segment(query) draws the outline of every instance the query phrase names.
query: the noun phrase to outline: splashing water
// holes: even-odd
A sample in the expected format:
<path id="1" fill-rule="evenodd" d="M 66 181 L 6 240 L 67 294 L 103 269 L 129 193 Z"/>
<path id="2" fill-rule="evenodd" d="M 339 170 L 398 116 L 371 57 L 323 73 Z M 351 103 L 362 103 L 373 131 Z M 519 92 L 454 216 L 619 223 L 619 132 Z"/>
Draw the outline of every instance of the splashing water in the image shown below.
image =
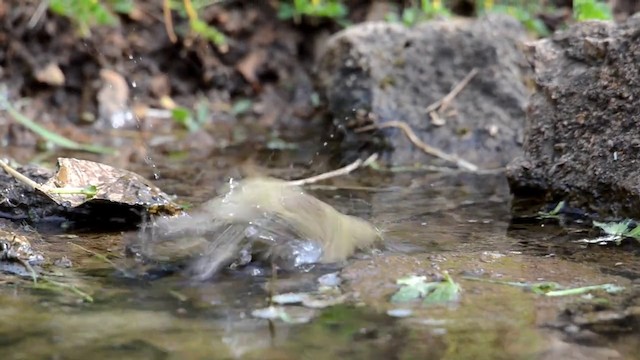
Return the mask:
<path id="1" fill-rule="evenodd" d="M 356 251 L 370 247 L 381 239 L 380 232 L 367 221 L 341 213 L 329 205 L 307 194 L 303 190 L 284 181 L 270 178 L 252 178 L 237 182 L 230 182 L 228 192 L 205 203 L 199 211 L 187 216 L 159 219 L 153 224 L 151 234 L 145 229 L 137 238 L 143 240 L 142 255 L 149 258 L 167 261 L 189 259 L 188 273 L 196 279 L 202 280 L 210 278 L 226 265 L 243 266 L 254 260 L 269 261 L 286 270 L 300 269 L 314 263 L 331 263 L 344 261 Z"/>

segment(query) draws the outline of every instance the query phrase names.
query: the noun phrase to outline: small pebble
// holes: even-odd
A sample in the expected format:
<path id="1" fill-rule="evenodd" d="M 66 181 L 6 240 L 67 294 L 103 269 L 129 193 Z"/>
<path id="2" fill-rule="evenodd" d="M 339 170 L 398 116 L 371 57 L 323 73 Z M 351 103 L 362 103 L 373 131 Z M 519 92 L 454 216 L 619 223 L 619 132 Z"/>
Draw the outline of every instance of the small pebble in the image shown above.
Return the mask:
<path id="1" fill-rule="evenodd" d="M 308 295 L 304 293 L 282 293 L 284 294 L 279 294 L 275 295 L 272 297 L 272 301 L 277 304 L 291 304 L 302 303 L 304 300 Z"/>
<path id="2" fill-rule="evenodd" d="M 64 256 L 63 257 L 54 261 L 54 265 L 58 267 L 67 268 L 68 268 L 72 267 L 72 263 L 70 259 L 68 257 Z"/>
<path id="3" fill-rule="evenodd" d="M 387 311 L 387 315 L 394 317 L 402 318 L 410 316 L 413 314 L 413 310 L 409 309 L 398 308 L 396 309 L 391 309 Z"/>
<path id="4" fill-rule="evenodd" d="M 318 281 L 322 286 L 326 286 L 330 287 L 334 286 L 338 286 L 340 285 L 342 281 L 337 272 L 326 274 L 318 278 Z"/>

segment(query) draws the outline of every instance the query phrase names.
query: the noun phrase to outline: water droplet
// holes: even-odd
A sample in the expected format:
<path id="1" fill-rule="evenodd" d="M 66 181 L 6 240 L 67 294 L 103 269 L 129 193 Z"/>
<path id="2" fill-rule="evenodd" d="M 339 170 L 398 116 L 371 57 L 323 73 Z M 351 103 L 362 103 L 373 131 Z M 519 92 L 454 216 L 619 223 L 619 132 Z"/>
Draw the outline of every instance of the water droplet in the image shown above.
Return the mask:
<path id="1" fill-rule="evenodd" d="M 148 157 L 145 157 L 145 163 L 150 166 L 153 170 L 153 175 L 152 175 L 154 180 L 159 180 L 160 178 L 160 176 L 158 172 L 157 171 L 157 167 L 150 156 L 146 156 Z"/>

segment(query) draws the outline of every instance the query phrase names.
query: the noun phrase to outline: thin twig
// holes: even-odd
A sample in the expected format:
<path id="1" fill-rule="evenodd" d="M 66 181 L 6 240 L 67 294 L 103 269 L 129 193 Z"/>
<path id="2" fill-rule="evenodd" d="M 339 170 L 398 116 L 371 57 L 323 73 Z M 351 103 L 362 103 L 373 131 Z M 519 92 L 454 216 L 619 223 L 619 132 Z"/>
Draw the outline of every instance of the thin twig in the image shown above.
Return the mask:
<path id="1" fill-rule="evenodd" d="M 468 84 L 478 72 L 478 68 L 473 68 L 449 93 L 439 100 L 427 107 L 426 112 L 430 113 L 434 111 L 444 112 L 450 105 L 450 104 L 455 98 Z"/>
<path id="2" fill-rule="evenodd" d="M 0 167 L 11 176 L 15 178 L 19 182 L 41 192 L 49 197 L 53 194 L 66 195 L 75 195 L 80 194 L 90 198 L 96 195 L 96 189 L 69 187 L 57 188 L 39 184 L 16 170 L 2 160 L 0 160 Z"/>
<path id="3" fill-rule="evenodd" d="M 20 182 L 36 190 L 46 193 L 46 189 L 41 185 L 29 178 L 14 169 L 1 159 L 0 162 L 0 167 L 6 172 Z"/>
<path id="4" fill-rule="evenodd" d="M 377 159 L 377 154 L 374 154 L 365 160 L 358 159 L 352 163 L 344 167 L 331 171 L 307 178 L 303 179 L 295 180 L 287 182 L 288 185 L 294 186 L 298 186 L 310 184 L 320 181 L 339 176 L 346 175 L 352 172 L 362 166 L 366 166 Z"/>
<path id="5" fill-rule="evenodd" d="M 38 289 L 44 290 L 48 290 L 62 292 L 63 289 L 67 289 L 74 293 L 83 299 L 84 301 L 92 303 L 94 300 L 92 296 L 76 287 L 75 285 L 68 284 L 52 280 L 48 278 L 40 277 L 40 282 L 33 284 L 33 288 Z"/>
<path id="6" fill-rule="evenodd" d="M 117 151 L 114 149 L 97 145 L 79 143 L 63 136 L 48 130 L 31 119 L 21 113 L 10 103 L 4 90 L 0 86 L 0 109 L 5 111 L 20 124 L 38 135 L 48 141 L 64 148 L 75 150 L 79 150 L 102 154 L 113 154 Z"/>
<path id="7" fill-rule="evenodd" d="M 198 18 L 197 13 L 194 8 L 192 3 L 191 0 L 183 0 L 185 10 L 189 19 L 189 21 L 193 22 L 197 21 Z"/>
<path id="8" fill-rule="evenodd" d="M 366 126 L 355 130 L 357 132 L 369 131 L 374 129 L 387 128 L 392 127 L 401 129 L 413 144 L 424 152 L 449 162 L 455 163 L 459 167 L 474 172 L 478 170 L 477 166 L 469 162 L 458 157 L 458 156 L 446 153 L 423 142 L 410 127 L 407 123 L 400 121 L 388 121 L 388 122 Z"/>
<path id="9" fill-rule="evenodd" d="M 84 251 L 109 264 L 116 270 L 120 270 L 120 268 L 111 260 L 106 257 L 106 256 L 84 247 L 79 245 L 72 242 L 68 243 Z"/>
<path id="10" fill-rule="evenodd" d="M 38 23 L 42 17 L 45 13 L 49 5 L 49 0 L 45 0 L 40 2 L 40 3 L 34 12 L 32 16 L 27 25 L 28 29 L 33 29 Z"/>
<path id="11" fill-rule="evenodd" d="M 18 262 L 30 273 L 33 283 L 37 283 L 38 276 L 34 268 L 30 265 L 28 261 L 23 259 L 17 258 L 19 259 L 14 259 Z"/>
<path id="12" fill-rule="evenodd" d="M 170 6 L 170 0 L 163 0 L 163 12 L 165 28 L 170 41 L 175 44 L 177 41 L 177 37 L 174 30 L 173 25 Z"/>

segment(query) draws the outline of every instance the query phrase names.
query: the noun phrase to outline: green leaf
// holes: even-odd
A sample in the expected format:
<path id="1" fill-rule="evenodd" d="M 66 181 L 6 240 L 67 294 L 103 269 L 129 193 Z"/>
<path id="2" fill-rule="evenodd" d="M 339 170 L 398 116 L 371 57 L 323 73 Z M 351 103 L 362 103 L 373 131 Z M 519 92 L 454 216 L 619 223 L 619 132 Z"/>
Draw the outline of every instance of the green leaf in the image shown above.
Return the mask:
<path id="1" fill-rule="evenodd" d="M 399 289 L 391 298 L 391 302 L 397 303 L 398 302 L 407 302 L 411 301 L 416 300 L 423 296 L 423 292 L 419 288 L 415 287 L 408 286 L 404 286 Z"/>
<path id="2" fill-rule="evenodd" d="M 539 215 L 536 217 L 543 219 L 548 219 L 559 218 L 560 213 L 564 207 L 565 207 L 566 203 L 565 201 L 560 201 L 551 211 L 547 212 L 543 211 L 539 211 L 537 215 Z"/>
<path id="3" fill-rule="evenodd" d="M 189 109 L 182 107 L 177 107 L 171 110 L 171 114 L 174 121 L 186 128 L 189 132 L 193 132 L 199 129 L 198 125 L 193 118 L 191 111 Z"/>
<path id="4" fill-rule="evenodd" d="M 538 282 L 540 283 L 535 283 L 527 285 L 528 288 L 533 292 L 537 294 L 546 294 L 552 291 L 558 291 L 556 290 L 563 288 L 558 283 L 552 282 Z"/>
<path id="5" fill-rule="evenodd" d="M 444 281 L 437 283 L 432 292 L 425 297 L 424 304 L 438 304 L 458 301 L 460 296 L 461 288 L 457 283 L 456 284 L 446 271 L 444 274 L 445 278 Z"/>
<path id="6" fill-rule="evenodd" d="M 628 219 L 620 222 L 602 223 L 604 222 L 593 221 L 593 225 L 600 228 L 607 234 L 612 235 L 616 235 L 625 236 L 628 232 L 628 228 L 632 221 Z"/>
<path id="7" fill-rule="evenodd" d="M 18 111 L 9 101 L 5 89 L 0 88 L 0 111 L 3 110 L 7 112 L 13 119 L 36 134 L 44 139 L 61 147 L 74 150 L 78 150 L 103 154 L 113 154 L 117 151 L 111 148 L 90 144 L 84 144 L 76 142 L 63 136 L 48 130 Z"/>
<path id="8" fill-rule="evenodd" d="M 604 223 L 596 221 L 593 221 L 593 225 L 603 230 L 606 234 L 611 235 L 619 239 L 612 239 L 619 244 L 623 237 L 632 238 L 636 240 L 640 241 L 640 224 L 635 226 L 631 228 L 634 221 L 628 219 L 618 222 Z"/>
<path id="9" fill-rule="evenodd" d="M 247 112 L 252 109 L 253 104 L 252 100 L 248 99 L 242 99 L 235 102 L 231 110 L 231 113 L 236 116 Z"/>
<path id="10" fill-rule="evenodd" d="M 110 2 L 112 8 L 114 12 L 122 14 L 131 14 L 135 7 L 134 2 L 133 0 L 111 0 Z"/>
<path id="11" fill-rule="evenodd" d="M 190 26 L 193 31 L 198 34 L 204 37 L 213 43 L 217 45 L 222 45 L 226 43 L 226 38 L 223 33 L 222 33 L 214 27 L 213 27 L 201 20 L 198 19 L 190 21 Z"/>
<path id="12" fill-rule="evenodd" d="M 190 112 L 187 108 L 181 107 L 177 107 L 171 110 L 171 115 L 174 120 L 179 123 L 184 124 L 185 124 L 190 117 L 191 117 L 191 113 Z"/>
<path id="13" fill-rule="evenodd" d="M 424 304 L 439 304 L 458 300 L 461 289 L 459 285 L 445 272 L 443 281 L 433 282 L 426 282 L 426 277 L 422 276 L 412 276 L 399 279 L 395 282 L 402 287 L 391 297 L 391 302 L 397 303 L 413 301 L 424 297 Z"/>
<path id="14" fill-rule="evenodd" d="M 610 20 L 613 16 L 608 4 L 594 0 L 574 0 L 573 6 L 573 10 L 574 18 L 579 21 L 592 20 Z"/>

